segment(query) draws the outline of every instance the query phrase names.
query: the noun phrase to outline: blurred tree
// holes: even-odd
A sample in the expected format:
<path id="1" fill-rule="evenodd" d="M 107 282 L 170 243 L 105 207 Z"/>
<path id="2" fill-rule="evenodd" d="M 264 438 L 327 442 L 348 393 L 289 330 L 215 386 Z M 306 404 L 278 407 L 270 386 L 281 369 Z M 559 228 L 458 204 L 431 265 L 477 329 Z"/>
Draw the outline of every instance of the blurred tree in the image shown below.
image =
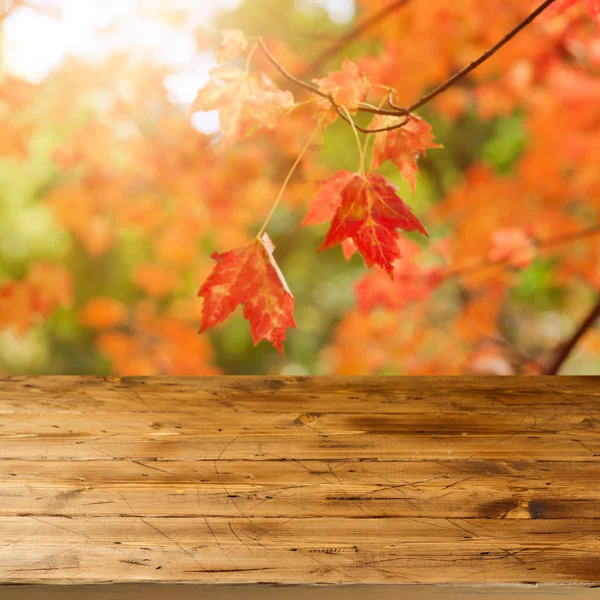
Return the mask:
<path id="1" fill-rule="evenodd" d="M 566 10 L 564 1 L 548 2 L 537 18 L 526 21 L 541 2 L 463 0 L 358 2 L 353 22 L 338 24 L 317 3 L 244 0 L 234 11 L 217 14 L 214 31 L 198 25 L 193 6 L 164 0 L 97 33 L 107 58 L 101 61 L 69 56 L 39 84 L 6 75 L 0 86 L 0 362 L 3 373 L 194 374 L 233 373 L 338 374 L 600 373 L 598 332 L 600 172 L 596 160 L 600 135 L 600 30 L 584 1 Z M 255 348 L 241 311 L 210 332 L 198 336 L 204 302 L 194 296 L 215 266 L 209 255 L 251 246 L 266 219 L 277 263 L 294 297 L 297 329 L 288 331 L 285 358 L 264 343 Z M 426 226 L 431 239 L 404 232 L 383 259 L 359 243 L 317 253 L 340 201 L 340 187 L 323 195 L 322 183 L 341 171 L 359 172 L 363 149 L 379 175 L 397 186 L 403 205 Z M 153 55 L 119 47 L 109 53 L 116 27 L 128 32 L 158 19 L 181 39 L 196 40 L 196 60 L 216 67 L 214 49 L 227 63 L 203 89 L 193 109 L 219 109 L 222 125 L 217 133 L 203 134 L 191 124 L 189 107 L 174 99 L 170 83 L 182 67 L 158 60 L 162 39 L 155 39 Z M 399 129 L 374 135 L 360 132 L 370 126 L 373 111 L 361 110 L 362 101 L 395 112 L 386 102 L 389 87 L 395 103 L 420 113 Z M 428 93 L 485 53 L 511 30 L 515 37 L 442 93 Z M 230 272 L 211 289 L 222 309 L 227 285 L 242 299 L 249 280 Z M 332 97 L 340 110 L 284 75 L 286 71 Z M 310 206 L 326 217 L 316 226 L 299 227 Z M 264 267 L 285 298 L 285 287 L 265 254 Z M 375 127 L 396 126 L 399 118 L 377 114 Z M 266 337 L 278 326 L 270 304 L 256 308 L 271 316 Z M 288 184 L 271 219 L 267 218 L 289 173 Z M 309 140 L 310 133 L 321 118 L 330 123 Z M 426 122 L 443 149 L 424 151 L 433 144 Z M 374 192 L 361 199 L 368 205 L 383 197 Z M 417 229 L 415 223 L 404 212 L 404 229 Z M 255 45 L 260 35 L 273 60 Z M 346 118 L 356 122 L 360 144 Z M 218 29 L 228 31 L 222 50 Z M 61 5 L 38 1 L 37 9 Z"/>

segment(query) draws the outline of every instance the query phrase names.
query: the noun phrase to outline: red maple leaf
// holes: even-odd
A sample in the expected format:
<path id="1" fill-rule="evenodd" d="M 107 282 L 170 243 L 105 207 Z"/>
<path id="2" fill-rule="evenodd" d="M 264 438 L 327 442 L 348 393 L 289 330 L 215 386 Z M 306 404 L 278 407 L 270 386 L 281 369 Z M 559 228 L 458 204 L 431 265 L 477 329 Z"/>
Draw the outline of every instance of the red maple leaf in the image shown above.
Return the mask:
<path id="1" fill-rule="evenodd" d="M 342 189 L 337 191 L 345 177 L 338 173 L 333 177 L 335 184 L 329 180 L 323 183 L 321 189 L 333 189 L 332 198 L 322 194 L 321 205 L 325 214 L 330 210 L 330 204 L 337 204 L 329 231 L 319 251 L 333 247 L 349 239 L 353 241 L 368 267 L 378 265 L 393 279 L 393 261 L 401 257 L 397 242 L 399 237 L 396 229 L 415 231 L 428 235 L 424 227 L 410 209 L 396 193 L 396 188 L 380 174 L 370 173 L 365 175 L 353 174 Z"/>
<path id="2" fill-rule="evenodd" d="M 333 218 L 340 203 L 340 194 L 349 182 L 356 174 L 346 170 L 340 170 L 331 177 L 321 183 L 317 192 L 312 201 L 308 211 L 301 223 L 302 226 L 311 225 L 315 225 L 327 222 Z"/>
<path id="3" fill-rule="evenodd" d="M 317 192 L 312 201 L 308 211 L 301 223 L 301 226 L 316 225 L 324 223 L 332 220 L 341 202 L 341 192 L 355 175 L 352 171 L 340 170 L 330 178 L 322 182 Z M 357 250 L 355 243 L 350 238 L 340 242 L 345 260 L 349 261 Z"/>
<path id="4" fill-rule="evenodd" d="M 369 272 L 357 283 L 355 289 L 358 309 L 364 312 L 372 312 L 377 306 L 381 306 L 388 310 L 400 310 L 415 302 L 425 302 L 445 279 L 441 267 L 421 265 L 421 254 L 419 246 L 411 240 L 398 240 L 404 260 L 395 261 L 394 270 L 394 277 L 393 282 L 380 271 Z"/>
<path id="5" fill-rule="evenodd" d="M 191 112 L 218 110 L 223 137 L 229 143 L 246 137 L 262 126 L 273 128 L 278 117 L 286 113 L 294 104 L 292 92 L 280 90 L 265 74 L 249 74 L 236 67 L 225 65 L 211 70 L 212 79 L 199 92 L 191 108 Z"/>
<path id="6" fill-rule="evenodd" d="M 371 169 L 376 169 L 388 159 L 393 162 L 410 185 L 413 194 L 415 190 L 418 167 L 417 161 L 420 155 L 425 155 L 427 149 L 442 147 L 435 142 L 431 127 L 424 119 L 410 115 L 408 123 L 402 127 L 388 131 L 375 134 L 375 139 L 372 158 Z M 399 118 L 382 115 L 378 115 L 372 120 L 371 129 L 378 129 L 393 126 L 399 122 Z"/>
<path id="7" fill-rule="evenodd" d="M 204 299 L 201 327 L 201 333 L 223 321 L 242 303 L 244 318 L 249 321 L 252 337 L 255 345 L 264 339 L 269 340 L 283 355 L 283 345 L 287 328 L 295 328 L 295 321 L 293 316 L 294 299 L 272 255 L 274 247 L 268 235 L 264 234 L 260 240 L 256 240 L 248 246 L 229 251 L 222 254 L 215 253 L 211 256 L 217 263 L 201 288 L 198 295 Z"/>

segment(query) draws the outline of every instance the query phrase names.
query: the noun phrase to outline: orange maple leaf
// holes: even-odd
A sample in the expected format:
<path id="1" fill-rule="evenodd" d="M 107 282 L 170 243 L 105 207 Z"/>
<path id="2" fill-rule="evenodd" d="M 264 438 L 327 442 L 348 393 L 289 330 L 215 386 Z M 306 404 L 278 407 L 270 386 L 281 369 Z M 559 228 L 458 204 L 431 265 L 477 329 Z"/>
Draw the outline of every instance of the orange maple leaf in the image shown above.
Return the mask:
<path id="1" fill-rule="evenodd" d="M 43 262 L 32 265 L 25 279 L 18 281 L 8 281 L 0 286 L 0 328 L 14 327 L 17 332 L 24 333 L 37 323 L 47 318 L 57 309 L 71 307 L 73 302 L 73 283 L 71 273 L 62 265 L 51 262 Z"/>
<path id="2" fill-rule="evenodd" d="M 583 0 L 583 5 L 585 9 L 591 17 L 600 22 L 600 0 Z M 558 4 L 557 9 L 560 11 L 564 10 L 578 3 L 581 0 L 560 0 Z"/>
<path id="3" fill-rule="evenodd" d="M 353 113 L 357 111 L 360 103 L 366 100 L 370 87 L 370 83 L 366 75 L 357 64 L 349 60 L 344 60 L 341 71 L 329 73 L 327 77 L 312 80 L 317 84 L 319 90 L 329 96 L 337 106 L 346 108 L 349 112 Z M 329 99 L 323 99 L 318 101 L 318 108 L 320 112 L 324 112 L 324 125 L 333 121 L 337 118 L 337 111 L 331 105 Z"/>
<path id="4" fill-rule="evenodd" d="M 245 51 L 248 45 L 248 41 L 241 30 L 234 29 L 222 30 L 222 39 L 221 44 L 216 53 L 216 58 L 219 63 L 224 63 L 240 57 Z"/>
<path id="5" fill-rule="evenodd" d="M 355 287 L 357 306 L 359 310 L 366 313 L 371 312 L 378 306 L 382 306 L 388 310 L 400 310 L 415 302 L 425 302 L 444 281 L 444 275 L 441 267 L 423 265 L 420 248 L 416 243 L 407 239 L 399 241 L 403 260 L 396 261 L 394 267 L 394 278 L 393 282 L 380 271 L 373 271 L 368 273 L 358 281 Z"/>
<path id="6" fill-rule="evenodd" d="M 117 327 L 123 323 L 127 318 L 128 311 L 124 304 L 113 298 L 101 296 L 90 299 L 83 307 L 80 312 L 79 319 L 81 324 L 91 329 L 103 330 Z"/>
<path id="7" fill-rule="evenodd" d="M 167 296 L 175 291 L 180 284 L 180 278 L 177 272 L 170 266 L 158 263 L 150 262 L 146 262 L 138 265 L 134 270 L 132 279 L 134 284 L 142 290 L 149 296 L 158 298 Z"/>
<path id="8" fill-rule="evenodd" d="M 23 334 L 29 330 L 35 322 L 36 318 L 36 313 L 33 306 L 30 290 L 28 286 L 14 281 L 10 281 L 0 286 L 0 329 L 13 327 L 18 333 Z"/>
<path id="9" fill-rule="evenodd" d="M 519 227 L 500 228 L 494 232 L 492 236 L 492 246 L 488 254 L 488 259 L 493 262 L 506 260 L 511 264 L 519 268 L 525 268 L 531 264 L 535 258 L 537 253 L 535 244 L 529 232 Z"/>
<path id="10" fill-rule="evenodd" d="M 398 244 L 399 235 L 396 230 L 415 231 L 428 235 L 422 224 L 398 195 L 394 186 L 381 175 L 376 173 L 369 173 L 365 175 L 353 174 L 344 187 L 338 191 L 339 184 L 345 177 L 339 173 L 334 176 L 335 185 L 328 180 L 320 188 L 330 190 L 334 198 L 328 197 L 326 193 L 318 194 L 324 213 L 330 212 L 330 204 L 337 204 L 329 231 L 319 251 L 333 247 L 351 238 L 368 268 L 378 264 L 393 279 L 393 262 L 401 256 Z M 317 207 L 313 211 L 319 218 Z"/>
<path id="11" fill-rule="evenodd" d="M 409 184 L 414 194 L 418 169 L 417 161 L 420 155 L 425 155 L 427 148 L 441 148 L 440 144 L 435 143 L 431 127 L 424 119 L 410 115 L 408 123 L 402 127 L 388 131 L 375 134 L 371 169 L 376 169 L 388 159 L 394 163 Z M 382 115 L 378 115 L 372 120 L 371 129 L 378 129 L 393 126 L 399 122 L 399 118 Z"/>
<path id="12" fill-rule="evenodd" d="M 191 112 L 219 110 L 221 129 L 225 142 L 229 143 L 246 137 L 262 126 L 271 129 L 275 126 L 278 117 L 286 113 L 294 104 L 292 92 L 280 90 L 265 74 L 249 74 L 239 68 L 225 65 L 211 70 L 212 79 L 199 92 L 191 108 Z"/>
<path id="13" fill-rule="evenodd" d="M 201 287 L 198 295 L 204 299 L 201 333 L 223 321 L 242 303 L 244 318 L 249 321 L 253 341 L 256 346 L 263 339 L 270 341 L 282 355 L 287 328 L 295 328 L 295 321 L 293 316 L 294 299 L 272 255 L 274 247 L 268 235 L 264 234 L 260 240 L 256 240 L 250 245 L 220 254 L 215 253 L 211 256 L 217 263 L 206 281 Z"/>

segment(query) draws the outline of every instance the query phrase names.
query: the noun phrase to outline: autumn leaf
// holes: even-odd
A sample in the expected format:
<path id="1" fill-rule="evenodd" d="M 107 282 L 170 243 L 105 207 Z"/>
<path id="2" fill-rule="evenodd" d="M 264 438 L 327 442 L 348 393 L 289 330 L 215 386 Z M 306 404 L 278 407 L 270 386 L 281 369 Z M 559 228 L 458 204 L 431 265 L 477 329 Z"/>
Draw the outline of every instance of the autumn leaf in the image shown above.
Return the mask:
<path id="1" fill-rule="evenodd" d="M 349 60 L 344 60 L 341 71 L 329 73 L 326 77 L 314 80 L 320 91 L 328 95 L 337 106 L 346 108 L 349 112 L 353 113 L 357 111 L 360 103 L 366 100 L 370 87 L 370 83 L 366 75 L 357 64 Z M 318 110 L 324 114 L 323 118 L 326 125 L 336 119 L 338 115 L 336 110 L 332 107 L 329 99 L 325 98 L 318 102 Z"/>
<path id="2" fill-rule="evenodd" d="M 400 171 L 405 180 L 409 183 L 413 194 L 415 190 L 418 167 L 417 161 L 420 155 L 425 155 L 427 149 L 442 147 L 435 142 L 431 127 L 424 119 L 411 115 L 405 126 L 388 131 L 376 133 L 371 166 L 373 170 L 379 167 L 388 159 L 392 161 Z M 371 124 L 371 129 L 379 129 L 395 125 L 400 122 L 399 118 L 382 115 L 376 115 Z"/>
<path id="3" fill-rule="evenodd" d="M 382 271 L 373 271 L 368 273 L 360 279 L 355 288 L 356 293 L 357 307 L 363 312 L 367 313 L 373 311 L 377 306 L 381 306 L 388 310 L 401 310 L 414 302 L 425 302 L 445 279 L 442 269 L 437 266 L 428 266 L 421 263 L 421 256 L 420 247 L 409 239 L 399 241 L 400 249 L 404 259 L 394 262 L 394 278 L 392 282 Z"/>
<path id="4" fill-rule="evenodd" d="M 206 281 L 201 287 L 198 295 L 204 299 L 201 333 L 222 322 L 242 303 L 244 318 L 249 321 L 253 341 L 256 346 L 263 339 L 269 340 L 283 355 L 283 345 L 287 328 L 295 328 L 295 321 L 293 316 L 294 299 L 273 257 L 274 247 L 268 235 L 264 234 L 262 238 L 245 247 L 220 254 L 215 253 L 211 256 L 217 263 Z"/>
<path id="5" fill-rule="evenodd" d="M 581 1 L 585 9 L 591 17 L 598 21 L 600 18 L 600 0 L 560 0 L 557 7 L 559 11 L 564 10 L 576 4 Z"/>
<path id="6" fill-rule="evenodd" d="M 346 170 L 340 170 L 331 177 L 321 183 L 317 192 L 312 201 L 308 211 L 301 223 L 302 226 L 320 224 L 329 221 L 333 218 L 340 203 L 340 194 L 349 182 L 356 174 Z"/>
<path id="7" fill-rule="evenodd" d="M 353 240 L 351 238 L 341 241 L 342 252 L 345 258 L 348 262 L 357 251 L 357 247 Z"/>
<path id="8" fill-rule="evenodd" d="M 99 297 L 93 298 L 86 303 L 80 311 L 79 320 L 81 324 L 91 329 L 102 330 L 117 327 L 123 323 L 127 317 L 127 308 L 120 302 L 112 297 Z"/>
<path id="9" fill-rule="evenodd" d="M 488 259 L 493 262 L 506 261 L 518 268 L 525 268 L 531 264 L 535 258 L 537 253 L 533 240 L 530 234 L 522 228 L 516 227 L 509 227 L 496 230 L 492 236 L 492 246 L 488 254 Z"/>
<path id="10" fill-rule="evenodd" d="M 584 0 L 584 6 L 587 11 L 591 17 L 597 20 L 600 20 L 600 0 Z"/>
<path id="11" fill-rule="evenodd" d="M 232 29 L 222 31 L 222 39 L 221 44 L 216 53 L 216 58 L 219 63 L 224 63 L 235 59 L 241 56 L 245 51 L 248 45 L 248 42 L 242 30 Z"/>
<path id="12" fill-rule="evenodd" d="M 0 286 L 0 329 L 9 328 L 13 328 L 18 333 L 23 334 L 29 330 L 35 322 L 36 316 L 28 286 L 11 281 Z"/>
<path id="13" fill-rule="evenodd" d="M 246 137 L 262 126 L 271 129 L 275 126 L 277 119 L 288 111 L 294 104 L 292 92 L 280 90 L 265 74 L 249 74 L 239 68 L 225 65 L 211 70 L 211 80 L 199 92 L 191 108 L 191 112 L 219 110 L 221 131 L 227 144 Z"/>
<path id="14" fill-rule="evenodd" d="M 149 262 L 138 265 L 134 270 L 132 279 L 135 285 L 145 292 L 147 295 L 158 298 L 167 296 L 175 291 L 180 284 L 180 278 L 177 272 L 167 265 Z"/>
<path id="15" fill-rule="evenodd" d="M 317 193 L 314 197 L 307 213 L 301 223 L 301 226 L 314 225 L 325 223 L 332 220 L 341 202 L 341 192 L 355 175 L 352 171 L 340 170 L 330 178 L 322 182 L 319 187 Z M 341 245 L 344 257 L 348 262 L 357 251 L 356 246 L 352 239 L 349 238 L 342 241 Z"/>
<path id="16" fill-rule="evenodd" d="M 13 327 L 18 333 L 24 334 L 37 323 L 47 318 L 59 308 L 70 308 L 73 303 L 73 285 L 72 274 L 62 265 L 50 262 L 43 262 L 32 265 L 25 279 L 18 281 L 8 281 L 0 286 L 0 329 Z"/>
<path id="17" fill-rule="evenodd" d="M 546 80 L 547 84 L 557 97 L 562 99 L 568 105 L 576 109 L 588 105 L 597 105 L 600 101 L 600 80 L 596 75 L 592 75 L 581 69 L 576 69 L 566 65 L 556 62 L 547 66 Z"/>
<path id="18" fill-rule="evenodd" d="M 356 174 L 352 177 L 338 194 L 333 194 L 339 203 L 333 217 L 330 229 L 319 251 L 333 247 L 349 239 L 353 241 L 368 267 L 378 265 L 393 279 L 393 262 L 401 255 L 397 244 L 399 237 L 396 229 L 419 232 L 428 235 L 424 227 L 410 209 L 396 193 L 396 188 L 381 175 L 376 173 L 369 173 L 364 176 Z M 332 184 L 334 191 L 336 186 Z"/>
<path id="19" fill-rule="evenodd" d="M 31 294 L 33 308 L 42 318 L 46 318 L 56 310 L 60 308 L 70 308 L 74 301 L 74 293 L 73 274 L 63 265 L 52 262 L 42 262 L 32 265 L 25 280 Z"/>

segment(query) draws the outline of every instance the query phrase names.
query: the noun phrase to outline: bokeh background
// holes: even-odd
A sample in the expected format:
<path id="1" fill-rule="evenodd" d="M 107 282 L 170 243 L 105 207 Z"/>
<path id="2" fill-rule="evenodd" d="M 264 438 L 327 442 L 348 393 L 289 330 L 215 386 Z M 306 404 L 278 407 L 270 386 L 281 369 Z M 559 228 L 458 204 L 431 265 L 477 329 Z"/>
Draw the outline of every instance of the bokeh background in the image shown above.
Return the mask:
<path id="1" fill-rule="evenodd" d="M 275 56 L 290 72 L 310 79 L 338 69 L 344 58 L 354 59 L 376 84 L 396 87 L 399 102 L 411 102 L 497 41 L 537 5 L 530 1 L 414 0 L 330 53 L 337 41 L 392 2 L 356 0 L 2 0 L 0 113 L 0 374 L 202 375 L 229 374 L 537 374 L 580 325 L 596 301 L 600 289 L 598 211 L 600 207 L 600 27 L 581 7 L 548 12 L 477 72 L 421 110 L 444 149 L 430 151 L 422 161 L 415 197 L 390 163 L 381 167 L 431 232 L 429 241 L 407 236 L 395 283 L 367 270 L 358 255 L 347 262 L 339 249 L 316 253 L 326 228 L 298 226 L 319 182 L 341 168 L 358 169 L 353 133 L 343 121 L 333 124 L 307 154 L 269 228 L 279 264 L 295 296 L 297 329 L 290 331 L 283 358 L 266 342 L 255 348 L 240 311 L 216 330 L 198 335 L 202 304 L 195 295 L 211 268 L 210 255 L 246 244 L 260 227 L 289 168 L 314 124 L 314 114 L 299 109 L 274 130 L 260 132 L 228 148 L 220 140 L 218 111 L 190 114 L 189 108 L 216 63 L 207 32 L 233 28 L 264 37 Z M 562 373 L 600 374 L 600 334 L 591 325 L 561 368 Z M 258 53 L 253 64 L 303 101 L 302 91 L 284 81 Z"/>

